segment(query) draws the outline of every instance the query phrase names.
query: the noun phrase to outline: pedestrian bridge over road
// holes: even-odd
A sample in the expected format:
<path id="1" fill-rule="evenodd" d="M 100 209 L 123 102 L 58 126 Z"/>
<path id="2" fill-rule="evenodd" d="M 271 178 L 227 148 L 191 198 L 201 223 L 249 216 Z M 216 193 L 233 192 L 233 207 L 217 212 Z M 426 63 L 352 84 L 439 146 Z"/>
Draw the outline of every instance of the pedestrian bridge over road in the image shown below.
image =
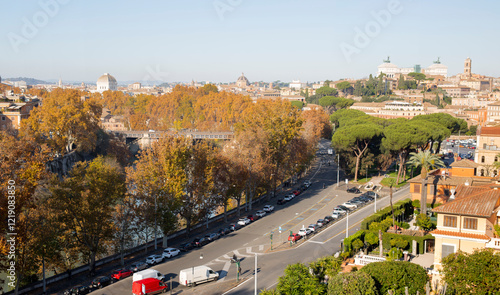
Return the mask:
<path id="1" fill-rule="evenodd" d="M 194 131 L 188 130 L 176 132 L 170 131 L 156 131 L 151 130 L 147 131 L 107 131 L 116 135 L 125 137 L 127 145 L 134 142 L 138 144 L 141 149 L 151 146 L 152 143 L 157 141 L 166 135 L 171 135 L 182 136 L 196 140 L 212 140 L 216 139 L 223 140 L 232 140 L 234 137 L 234 132 L 228 131 L 230 132 L 216 131 L 212 132 L 208 131 Z"/>

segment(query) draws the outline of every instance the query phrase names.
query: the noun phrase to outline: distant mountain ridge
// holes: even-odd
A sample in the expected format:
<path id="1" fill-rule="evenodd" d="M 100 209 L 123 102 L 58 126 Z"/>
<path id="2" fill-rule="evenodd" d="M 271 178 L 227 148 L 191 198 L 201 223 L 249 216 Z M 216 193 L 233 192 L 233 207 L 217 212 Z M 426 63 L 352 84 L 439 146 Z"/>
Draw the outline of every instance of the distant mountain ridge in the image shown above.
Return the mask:
<path id="1" fill-rule="evenodd" d="M 10 81 L 15 82 L 20 81 L 24 81 L 28 84 L 27 85 L 48 84 L 54 84 L 48 82 L 32 78 L 22 77 L 19 77 L 15 78 L 2 78 L 2 81 Z"/>

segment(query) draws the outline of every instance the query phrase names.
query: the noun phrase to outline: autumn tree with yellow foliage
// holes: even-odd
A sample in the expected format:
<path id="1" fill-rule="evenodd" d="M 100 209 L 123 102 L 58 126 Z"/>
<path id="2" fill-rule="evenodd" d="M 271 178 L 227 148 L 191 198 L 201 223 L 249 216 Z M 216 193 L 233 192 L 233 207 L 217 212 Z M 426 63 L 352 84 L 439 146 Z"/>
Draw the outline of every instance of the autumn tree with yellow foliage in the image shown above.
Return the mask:
<path id="1" fill-rule="evenodd" d="M 64 90 L 57 88 L 48 94 L 43 100 L 43 104 L 32 111 L 29 118 L 22 123 L 21 133 L 25 136 L 32 136 L 40 143 L 46 143 L 53 149 L 61 154 L 66 154 L 75 148 L 81 151 L 90 151 L 94 149 L 97 137 L 97 133 L 100 129 L 99 125 L 102 107 L 95 99 L 81 100 L 84 93 L 77 90 L 69 89 Z"/>

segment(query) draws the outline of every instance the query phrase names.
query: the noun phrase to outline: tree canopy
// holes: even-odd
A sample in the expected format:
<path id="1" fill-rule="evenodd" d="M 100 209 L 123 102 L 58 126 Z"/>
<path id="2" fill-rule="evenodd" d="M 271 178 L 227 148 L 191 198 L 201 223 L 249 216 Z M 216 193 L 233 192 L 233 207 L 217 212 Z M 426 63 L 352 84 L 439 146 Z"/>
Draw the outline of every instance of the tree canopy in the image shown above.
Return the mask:
<path id="1" fill-rule="evenodd" d="M 500 294 L 500 282 L 498 278 L 500 277 L 500 254 L 495 252 L 491 249 L 476 250 L 472 253 L 458 252 L 447 256 L 442 259 L 442 264 L 444 277 L 443 279 L 448 285 L 449 290 L 455 294 Z"/>
<path id="2" fill-rule="evenodd" d="M 388 290 L 393 290 L 394 294 L 405 294 L 405 287 L 408 287 L 410 294 L 416 294 L 418 290 L 421 294 L 425 294 L 425 286 L 428 280 L 428 277 L 425 269 L 417 264 L 403 261 L 388 261 L 384 262 L 377 262 L 371 263 L 365 266 L 359 271 L 369 275 L 375 280 L 376 287 L 380 294 L 387 294 Z"/>

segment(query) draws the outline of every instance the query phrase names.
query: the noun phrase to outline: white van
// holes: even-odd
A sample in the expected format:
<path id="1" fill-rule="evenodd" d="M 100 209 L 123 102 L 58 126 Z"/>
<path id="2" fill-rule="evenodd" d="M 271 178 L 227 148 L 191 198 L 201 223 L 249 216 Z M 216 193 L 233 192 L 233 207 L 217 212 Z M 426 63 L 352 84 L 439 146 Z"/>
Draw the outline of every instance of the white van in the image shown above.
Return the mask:
<path id="1" fill-rule="evenodd" d="M 219 278 L 219 274 L 211 269 L 210 267 L 206 266 L 199 266 L 190 268 L 179 271 L 179 284 L 187 286 L 192 286 L 196 285 L 200 283 L 211 281 L 215 281 Z"/>
<path id="2" fill-rule="evenodd" d="M 150 278 L 154 278 L 162 281 L 164 278 L 164 277 L 159 271 L 152 269 L 147 269 L 142 271 L 141 271 L 133 274 L 133 281 L 144 280 L 142 279 Z"/>

